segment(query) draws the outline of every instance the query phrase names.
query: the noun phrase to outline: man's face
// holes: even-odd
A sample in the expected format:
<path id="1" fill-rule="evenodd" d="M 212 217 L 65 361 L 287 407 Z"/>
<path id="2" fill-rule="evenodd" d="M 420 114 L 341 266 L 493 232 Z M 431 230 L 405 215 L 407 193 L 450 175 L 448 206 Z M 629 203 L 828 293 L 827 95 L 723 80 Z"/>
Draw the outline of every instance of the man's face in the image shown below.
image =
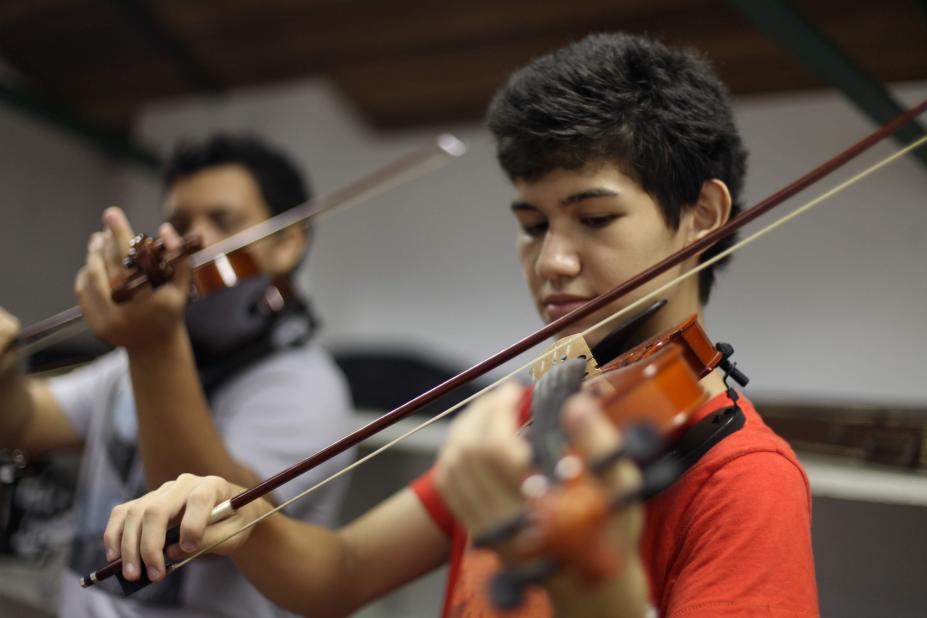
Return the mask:
<path id="1" fill-rule="evenodd" d="M 611 164 L 603 164 L 572 171 L 557 169 L 534 181 L 519 180 L 515 184 L 517 196 L 511 207 L 521 226 L 517 244 L 524 273 L 540 315 L 547 322 L 557 319 L 589 300 L 611 289 L 685 245 L 688 225 L 684 222 L 677 231 L 669 228 L 656 202 L 636 181 Z M 559 334 L 565 336 L 579 332 L 634 301 L 680 272 L 682 268 L 678 267 Z M 588 338 L 593 345 L 603 337 L 602 332 Z M 671 300 L 676 292 L 671 290 L 662 295 Z"/>
<path id="2" fill-rule="evenodd" d="M 177 180 L 169 189 L 164 203 L 165 219 L 173 225 L 181 235 L 199 234 L 205 246 L 209 246 L 270 217 L 271 213 L 252 174 L 242 166 L 231 164 L 208 168 Z M 287 273 L 297 262 L 302 251 L 283 250 L 280 237 L 272 237 L 254 244 L 249 250 L 262 272 L 274 276 Z"/>

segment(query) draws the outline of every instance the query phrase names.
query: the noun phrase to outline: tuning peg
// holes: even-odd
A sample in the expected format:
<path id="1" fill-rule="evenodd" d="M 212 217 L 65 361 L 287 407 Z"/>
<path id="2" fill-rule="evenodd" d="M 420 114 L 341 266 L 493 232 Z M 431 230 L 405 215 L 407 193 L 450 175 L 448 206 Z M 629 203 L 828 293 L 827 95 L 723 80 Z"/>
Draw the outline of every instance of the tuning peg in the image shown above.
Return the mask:
<path id="1" fill-rule="evenodd" d="M 734 348 L 730 343 L 718 342 L 715 348 L 722 354 L 723 360 L 717 365 L 725 374 L 736 382 L 742 387 L 746 387 L 750 380 L 730 359 L 734 352 Z"/>

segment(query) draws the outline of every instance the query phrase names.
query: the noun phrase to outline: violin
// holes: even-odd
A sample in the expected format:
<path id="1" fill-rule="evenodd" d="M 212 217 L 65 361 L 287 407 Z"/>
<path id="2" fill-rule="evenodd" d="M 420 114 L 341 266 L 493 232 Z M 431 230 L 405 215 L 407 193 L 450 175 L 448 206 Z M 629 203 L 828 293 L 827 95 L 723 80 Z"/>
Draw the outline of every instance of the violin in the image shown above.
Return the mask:
<path id="1" fill-rule="evenodd" d="M 451 159 L 462 156 L 466 151 L 466 146 L 452 134 L 442 134 L 435 140 L 382 167 L 333 193 L 309 201 L 261 222 L 207 248 L 203 248 L 201 240 L 193 235 L 184 238 L 180 247 L 168 252 L 162 241 L 143 235 L 136 236 L 124 261 L 126 272 L 113 282 L 112 300 L 118 303 L 126 302 L 144 288 L 156 288 L 170 281 L 178 262 L 189 259 L 192 267 L 193 289 L 191 293 L 194 300 L 237 285 L 260 274 L 248 250 L 252 244 L 294 225 L 310 223 L 338 209 L 351 206 L 434 169 Z M 69 336 L 78 327 L 82 317 L 80 308 L 76 306 L 25 327 L 8 347 L 33 352 L 44 348 L 65 336 Z M 267 289 L 264 302 L 270 310 L 281 307 L 286 297 L 286 288 L 275 284 Z"/>
<path id="2" fill-rule="evenodd" d="M 925 100 L 806 174 L 715 230 L 605 293 L 450 379 L 380 417 L 314 454 L 215 507 L 210 518 L 212 522 L 219 521 L 243 506 L 266 495 L 299 475 L 312 469 L 404 418 L 461 385 L 474 380 L 631 292 L 669 269 L 698 254 L 851 160 L 926 110 L 927 104 Z M 691 371 L 696 383 L 698 374 L 728 362 L 729 348 L 691 344 L 687 336 L 698 332 L 690 328 L 651 341 L 614 361 L 633 371 L 620 378 L 619 368 L 609 377 L 642 384 L 652 381 L 653 373 L 659 374 L 684 376 L 680 361 Z M 777 221 L 694 268 L 592 327 L 594 329 L 632 313 L 683 278 L 690 277 L 779 225 L 785 220 L 813 207 L 836 193 L 835 189 L 805 205 L 783 220 Z M 668 378 L 665 390 L 654 385 L 635 387 L 625 392 L 626 397 L 616 397 L 615 402 L 634 400 L 635 394 L 657 389 L 649 403 L 659 400 L 661 389 L 664 401 L 675 403 L 664 410 L 666 419 L 673 419 L 686 412 L 697 398 L 698 389 L 690 384 L 686 387 Z M 122 562 L 120 558 L 80 579 L 81 587 L 89 587 L 115 574 L 119 577 L 127 595 L 149 583 L 145 574 L 137 582 L 127 582 L 121 579 Z M 922 139 L 862 173 L 841 184 L 839 188 L 846 188 L 882 166 L 927 142 Z M 345 472 L 375 456 L 375 452 L 265 514 L 262 519 L 287 506 Z M 187 558 L 168 567 L 170 573 L 210 550 L 212 546 L 203 548 Z M 478 393 L 424 423 L 429 424 L 467 404 L 481 393 Z M 167 546 L 176 543 L 179 538 L 179 529 L 175 526 L 167 533 Z M 689 393 L 689 406 L 672 394 L 677 388 Z M 552 535 L 548 549 L 555 547 L 557 535 Z M 588 364 L 592 356 L 586 348 L 584 361 Z M 605 389 L 610 380 L 601 379 L 601 388 Z M 558 356 L 548 360 L 551 366 L 557 364 Z M 509 379 L 511 375 L 497 381 L 493 386 Z M 664 350 L 681 348 L 678 352 Z M 256 525 L 260 519 L 246 525 Z"/>
<path id="3" fill-rule="evenodd" d="M 750 381 L 729 359 L 734 349 L 728 344 L 713 345 L 694 315 L 677 326 L 638 345 L 599 368 L 575 339 L 556 344 L 550 354 L 555 360 L 552 365 L 542 359 L 532 371 L 534 377 L 544 370 L 532 392 L 530 438 L 536 472 L 521 483 L 527 506 L 520 514 L 473 538 L 474 547 L 490 549 L 503 541 L 514 550 L 506 553 L 508 561 L 487 583 L 489 599 L 498 610 L 509 611 L 521 606 L 527 588 L 566 568 L 591 585 L 612 576 L 622 567 L 622 555 L 603 538 L 605 524 L 610 513 L 653 496 L 672 484 L 693 461 L 663 448 L 665 444 L 675 444 L 693 414 L 709 397 L 699 380 L 718 368 L 743 387 Z M 571 447 L 559 420 L 563 406 L 581 387 L 598 401 L 606 417 L 622 431 L 622 447 L 594 462 L 585 462 Z M 625 493 L 615 494 L 598 478 L 612 463 L 628 458 L 640 469 L 641 485 Z M 710 420 L 714 426 L 710 432 L 693 436 L 700 454 L 743 426 L 743 415 L 724 414 Z M 736 401 L 736 392 L 729 387 L 729 396 Z"/>

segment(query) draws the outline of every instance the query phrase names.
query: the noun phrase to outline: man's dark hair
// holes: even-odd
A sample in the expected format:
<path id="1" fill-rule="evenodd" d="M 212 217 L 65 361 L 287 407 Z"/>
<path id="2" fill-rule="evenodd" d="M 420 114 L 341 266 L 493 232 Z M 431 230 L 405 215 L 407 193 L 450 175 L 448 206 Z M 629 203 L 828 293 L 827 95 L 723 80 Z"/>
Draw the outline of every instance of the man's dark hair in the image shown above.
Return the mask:
<path id="1" fill-rule="evenodd" d="M 717 177 L 727 185 L 733 200 L 732 217 L 742 210 L 741 196 L 747 154 L 734 123 L 727 92 L 707 61 L 692 51 L 674 51 L 647 37 L 622 34 L 591 35 L 579 42 L 542 57 L 516 72 L 495 96 L 488 109 L 488 126 L 496 138 L 498 161 L 511 179 L 535 180 L 556 169 L 574 170 L 595 162 L 612 162 L 638 181 L 658 203 L 669 226 L 677 230 L 683 208 L 696 202 L 704 182 Z M 707 302 L 714 280 L 714 266 L 700 273 L 699 285 L 701 302 Z M 703 253 L 703 260 L 734 244 L 730 236 Z"/>
<path id="2" fill-rule="evenodd" d="M 255 137 L 218 134 L 200 142 L 190 141 L 180 143 L 169 158 L 164 174 L 164 185 L 167 189 L 178 180 L 209 168 L 226 165 L 239 165 L 248 170 L 255 180 L 272 216 L 306 202 L 311 194 L 304 177 L 287 156 Z"/>

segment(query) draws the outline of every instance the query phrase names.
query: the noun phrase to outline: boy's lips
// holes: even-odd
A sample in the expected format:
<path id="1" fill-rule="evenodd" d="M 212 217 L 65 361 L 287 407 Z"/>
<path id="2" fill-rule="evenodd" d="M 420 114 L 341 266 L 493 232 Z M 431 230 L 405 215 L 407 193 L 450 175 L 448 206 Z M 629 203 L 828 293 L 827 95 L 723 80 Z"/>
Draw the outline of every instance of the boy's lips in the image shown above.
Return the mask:
<path id="1" fill-rule="evenodd" d="M 565 295 L 553 295 L 542 299 L 545 315 L 549 321 L 554 321 L 564 316 L 587 303 L 593 297 L 584 297 Z"/>

